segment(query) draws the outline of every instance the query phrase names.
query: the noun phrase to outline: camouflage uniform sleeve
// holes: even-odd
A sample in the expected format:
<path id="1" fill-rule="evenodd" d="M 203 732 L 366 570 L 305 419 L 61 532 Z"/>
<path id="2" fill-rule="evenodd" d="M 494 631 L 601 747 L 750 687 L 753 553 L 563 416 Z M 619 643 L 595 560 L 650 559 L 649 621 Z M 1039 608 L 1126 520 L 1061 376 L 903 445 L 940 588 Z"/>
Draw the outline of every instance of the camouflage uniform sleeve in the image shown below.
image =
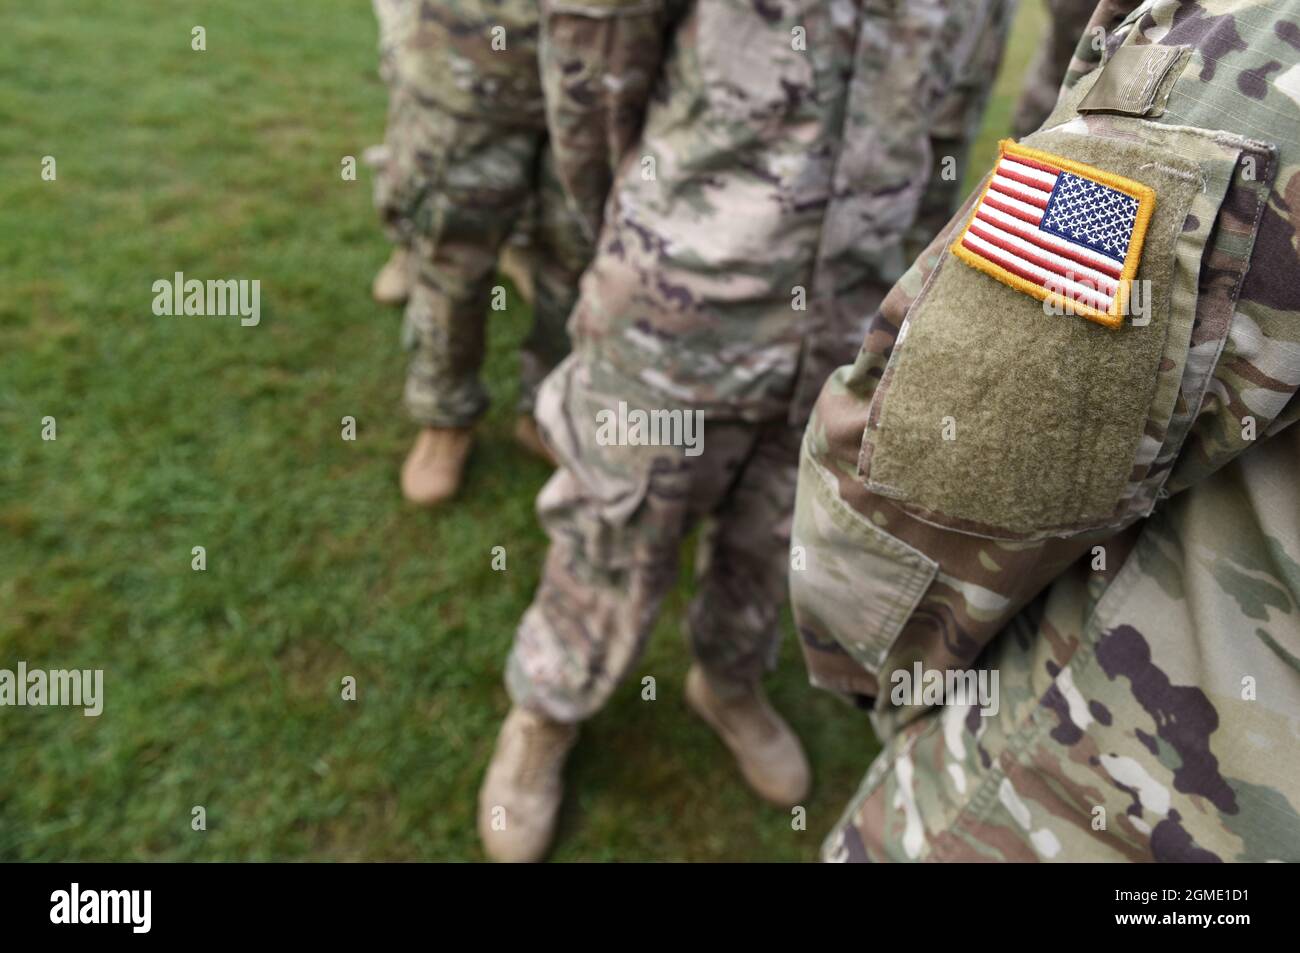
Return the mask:
<path id="1" fill-rule="evenodd" d="M 871 321 L 856 362 L 835 372 L 823 388 L 804 437 L 795 523 L 792 592 L 800 640 L 813 684 L 852 697 L 864 708 L 881 699 L 879 673 L 911 665 L 914 658 L 932 669 L 968 668 L 983 647 L 1017 611 L 1099 538 L 1094 535 L 1014 544 L 956 533 L 913 519 L 895 502 L 870 491 L 859 475 L 859 455 L 874 396 L 906 314 L 944 256 L 958 224 L 974 204 L 970 200 L 893 288 Z M 854 589 L 857 606 L 869 605 L 882 627 L 904 625 L 887 658 L 879 653 L 873 665 L 867 653 L 879 647 L 850 641 L 861 620 L 836 615 L 837 602 L 827 599 L 814 611 L 815 593 L 800 593 L 805 584 Z M 845 549 L 817 527 L 827 519 L 864 531 L 860 518 L 882 532 L 865 547 Z M 888 539 L 899 547 L 893 558 L 872 559 L 867 554 Z"/>
<path id="2" fill-rule="evenodd" d="M 540 59 L 548 128 L 558 176 L 590 239 L 598 234 L 604 202 L 618 164 L 639 135 L 646 106 L 660 71 L 668 31 L 679 0 L 542 0 Z"/>
<path id="3" fill-rule="evenodd" d="M 1283 290 L 1283 278 L 1298 266 L 1294 206 L 1284 199 L 1300 181 L 1293 158 L 1268 143 L 1267 113 L 1224 110 L 1208 118 L 1224 125 L 1243 115 L 1234 133 L 1218 131 L 1194 109 L 1206 109 L 1194 89 L 1178 102 L 1188 116 L 1168 116 L 1168 125 L 1077 112 L 1087 81 L 1057 105 L 1057 129 L 1038 133 L 1061 155 L 1076 149 L 1102 157 L 1120 155 L 1129 137 L 1149 138 L 1133 168 L 1170 176 L 1160 196 L 1167 218 L 1160 241 L 1177 248 L 1194 232 L 1201 234 L 1192 263 L 1155 281 L 1170 316 L 1151 373 L 1132 381 L 1155 379 L 1152 401 L 1168 404 L 1164 418 L 1145 420 L 1130 472 L 1113 474 L 1130 498 L 1110 518 L 1024 535 L 990 533 L 908 505 L 906 497 L 882 494 L 871 468 L 869 431 L 879 426 L 881 396 L 891 385 L 895 351 L 914 346 L 910 312 L 934 290 L 944 269 L 965 267 L 947 251 L 975 204 L 975 196 L 895 286 L 872 319 L 857 362 L 834 373 L 823 389 L 805 436 L 794 528 L 791 585 L 797 627 L 813 683 L 875 706 L 877 727 L 886 738 L 925 711 L 924 706 L 889 707 L 884 674 L 920 664 L 932 670 L 969 669 L 995 637 L 1034 614 L 1031 603 L 1085 553 L 1124 552 L 1136 524 L 1166 498 L 1186 491 L 1300 418 L 1300 362 L 1296 359 L 1300 296 Z M 1002 448 L 1010 469 L 1038 453 L 1038 436 L 1027 426 L 1006 426 Z M 953 376 L 978 376 L 981 354 L 965 351 L 946 368 Z M 979 299 L 960 302 L 969 323 L 988 319 Z M 1092 22 L 1120 23 L 1114 4 L 1103 3 Z M 1128 40 L 1164 24 L 1130 19 Z M 1112 578 L 1098 565 L 1091 584 L 1098 599 Z M 1083 421 L 1077 433 L 1085 443 L 1100 429 L 1096 421 Z M 956 494 L 985 492 L 976 473 Z M 1076 56 L 1071 79 L 1078 83 L 1089 72 Z M 1002 486 L 1032 496 L 1031 480 Z M 947 411 L 937 399 L 932 410 L 937 425 Z M 1105 62 L 1124 38 L 1110 37 Z M 1080 343 L 1090 331 L 1061 331 Z M 1101 346 L 1121 355 L 1116 337 Z M 1197 163 L 1189 177 L 1179 161 Z M 1015 316 L 1034 318 L 1032 306 Z M 1039 372 L 1047 382 L 1059 369 Z M 1167 343 L 1184 334 L 1177 350 Z"/>

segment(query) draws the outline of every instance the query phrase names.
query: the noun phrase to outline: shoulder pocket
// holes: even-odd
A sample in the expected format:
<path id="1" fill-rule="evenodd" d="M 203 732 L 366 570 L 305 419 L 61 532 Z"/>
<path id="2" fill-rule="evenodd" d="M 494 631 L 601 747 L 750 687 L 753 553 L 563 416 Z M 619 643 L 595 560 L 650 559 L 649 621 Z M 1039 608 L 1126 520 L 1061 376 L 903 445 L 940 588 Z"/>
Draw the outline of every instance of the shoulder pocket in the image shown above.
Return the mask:
<path id="1" fill-rule="evenodd" d="M 1244 152 L 1253 156 L 1268 148 L 1230 135 L 1119 117 L 1089 117 L 1037 133 L 1023 143 L 1049 158 L 1041 167 L 1000 164 L 985 183 L 992 211 L 957 232 L 954 247 L 908 313 L 873 403 L 859 458 L 860 473 L 871 490 L 898 501 L 911 516 L 948 528 L 993 538 L 1034 539 L 1117 526 L 1152 509 L 1185 431 L 1179 424 L 1203 389 L 1228 323 L 1214 320 L 1195 334 L 1203 312 L 1230 312 L 1249 255 L 1205 255 L 1223 244 L 1250 243 L 1257 221 L 1246 236 L 1214 229 L 1230 184 L 1241 183 Z M 1126 197 L 1153 198 L 1135 229 Z M 1102 252 L 1120 264 L 1099 272 L 1092 269 Z M 1070 302 L 1051 289 L 1072 289 Z"/>

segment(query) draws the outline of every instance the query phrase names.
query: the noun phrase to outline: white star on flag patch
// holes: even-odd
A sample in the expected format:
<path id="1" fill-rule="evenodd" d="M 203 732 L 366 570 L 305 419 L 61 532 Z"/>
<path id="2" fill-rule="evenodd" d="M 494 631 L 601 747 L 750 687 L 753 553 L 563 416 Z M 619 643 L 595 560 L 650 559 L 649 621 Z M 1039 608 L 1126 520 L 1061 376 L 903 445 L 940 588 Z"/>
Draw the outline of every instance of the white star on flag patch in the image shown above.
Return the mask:
<path id="1" fill-rule="evenodd" d="M 1113 329 L 1120 327 L 1126 312 L 1130 285 L 1136 272 L 1148 224 L 1155 205 L 1155 191 L 1139 182 L 1052 154 L 1003 140 L 995 167 L 967 225 L 951 248 L 962 261 L 1015 289 Z"/>

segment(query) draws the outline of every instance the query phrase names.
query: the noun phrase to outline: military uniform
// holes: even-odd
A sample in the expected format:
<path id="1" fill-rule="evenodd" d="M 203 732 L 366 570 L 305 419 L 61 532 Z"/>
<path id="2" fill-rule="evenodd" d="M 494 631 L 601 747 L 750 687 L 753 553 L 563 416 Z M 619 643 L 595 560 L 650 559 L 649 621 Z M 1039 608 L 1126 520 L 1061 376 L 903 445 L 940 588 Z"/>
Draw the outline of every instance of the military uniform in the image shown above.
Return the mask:
<path id="1" fill-rule="evenodd" d="M 396 81 L 395 55 L 400 38 L 407 22 L 406 17 L 412 5 L 412 0 L 371 0 L 379 27 L 379 38 L 378 42 L 380 57 L 379 74 L 385 85 L 392 89 Z"/>
<path id="2" fill-rule="evenodd" d="M 1300 512 L 1293 467 L 1300 451 L 1300 262 L 1294 194 L 1300 183 L 1300 3 L 1238 4 L 1231 8 L 1155 0 L 1137 6 L 1105 0 L 1091 22 L 1106 29 L 1105 51 L 1079 45 L 1060 101 L 1039 133 L 1004 148 L 994 175 L 894 289 L 871 320 L 859 358 L 827 381 L 805 436 L 792 541 L 807 569 L 790 573 L 794 615 L 813 682 L 867 704 L 884 748 L 824 846 L 829 860 L 1300 860 L 1300 769 L 1293 755 L 1300 731 Z M 1053 263 L 1044 246 L 1096 265 L 1113 241 L 1122 279 L 1069 292 L 1096 303 L 1075 313 L 1051 313 L 1062 293 L 1032 279 Z M 1038 253 L 985 227 L 1000 222 L 1017 236 L 1040 213 Z M 1083 221 L 1061 203 L 1082 192 L 1089 221 L 1068 241 L 1060 223 Z M 998 678 L 997 692 L 972 698 L 964 672 Z M 931 698 L 914 690 L 929 672 L 951 680 Z"/>
<path id="3" fill-rule="evenodd" d="M 599 233 L 604 207 L 615 173 L 638 139 L 650 97 L 660 79 L 666 42 L 687 0 L 541 0 L 542 19 L 539 52 L 547 120 L 557 175 L 585 231 L 593 240 Z"/>
<path id="4" fill-rule="evenodd" d="M 427 428 L 458 428 L 470 425 L 485 412 L 489 400 L 478 375 L 484 358 L 485 329 L 499 253 L 533 194 L 537 194 L 534 227 L 535 297 L 532 326 L 521 353 L 521 414 L 530 412 L 538 383 L 569 349 L 564 327 L 592 246 L 562 192 L 547 145 L 538 55 L 538 0 L 413 0 L 398 36 L 395 60 L 397 87 L 388 133 L 389 157 L 381 176 L 389 224 L 408 235 L 418 266 L 405 317 L 404 342 L 412 356 L 404 396 L 412 418 Z"/>
<path id="5" fill-rule="evenodd" d="M 779 2 L 758 7 L 741 0 L 700 0 L 663 14 L 672 31 L 635 146 L 625 150 L 627 112 L 617 103 L 585 96 L 596 84 L 572 81 L 583 43 L 573 42 L 553 62 L 571 68 L 546 80 L 576 100 L 549 99 L 557 156 L 591 154 L 590 143 L 612 142 L 625 156 L 615 169 L 608 201 L 576 199 L 588 221 L 603 219 L 598 246 L 571 323 L 575 352 L 545 383 L 537 420 L 562 467 L 537 500 L 551 546 L 536 597 L 520 623 L 506 681 L 515 702 L 559 722 L 575 722 L 597 710 L 637 657 L 676 572 L 677 549 L 696 523 L 707 522 L 696 567 L 700 582 L 690 612 L 690 641 L 698 662 L 718 678 L 752 685 L 775 658 L 800 429 L 829 369 L 855 353 L 863 322 L 905 267 L 905 246 L 935 165 L 931 142 L 975 127 L 969 115 L 949 122 L 958 87 L 977 91 L 976 64 L 995 68 L 1006 21 L 1001 0 Z M 704 416 L 701 454 L 682 446 L 611 445 L 599 436 L 598 415 L 625 402 L 631 409 Z M 569 29 L 635 37 L 658 35 L 645 5 L 604 3 Z M 977 109 L 983 98 L 969 94 L 960 100 Z"/>
<path id="6" fill-rule="evenodd" d="M 403 94 L 397 81 L 396 54 L 400 39 L 409 21 L 412 0 L 372 0 L 379 27 L 379 74 L 389 91 L 388 125 L 390 137 L 395 118 L 404 113 L 400 99 Z M 367 159 L 376 169 L 373 197 L 374 205 L 389 240 L 399 246 L 408 245 L 412 228 L 406 218 L 407 210 L 399 203 L 392 176 L 384 174 L 391 150 L 387 142 L 383 146 L 370 149 Z"/>

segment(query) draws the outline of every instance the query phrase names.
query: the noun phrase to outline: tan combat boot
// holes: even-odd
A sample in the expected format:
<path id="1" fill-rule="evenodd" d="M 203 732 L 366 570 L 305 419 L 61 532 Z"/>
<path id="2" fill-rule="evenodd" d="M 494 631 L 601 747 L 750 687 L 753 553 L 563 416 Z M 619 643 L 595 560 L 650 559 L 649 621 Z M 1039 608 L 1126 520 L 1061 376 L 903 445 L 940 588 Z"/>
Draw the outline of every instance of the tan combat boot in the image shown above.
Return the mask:
<path id="1" fill-rule="evenodd" d="M 450 498 L 458 491 L 472 442 L 472 428 L 443 428 L 423 427 L 401 469 L 401 489 L 405 498 L 416 505 L 433 506 Z"/>
<path id="2" fill-rule="evenodd" d="M 781 807 L 794 807 L 807 796 L 810 786 L 810 769 L 799 739 L 766 699 L 759 685 L 709 679 L 699 665 L 693 665 L 687 676 L 685 695 L 689 706 L 717 733 L 733 754 L 748 784 L 764 799 Z"/>
<path id="3" fill-rule="evenodd" d="M 527 450 L 553 467 L 557 466 L 557 462 L 547 446 L 542 440 L 535 420 L 531 415 L 521 414 L 517 419 L 515 431 L 516 441 Z"/>
<path id="4" fill-rule="evenodd" d="M 398 306 L 405 304 L 410 294 L 414 278 L 411 251 L 399 245 L 393 251 L 388 260 L 376 275 L 372 287 L 372 294 L 375 301 L 383 305 Z"/>
<path id="5" fill-rule="evenodd" d="M 479 795 L 478 825 L 485 852 L 490 859 L 500 862 L 535 862 L 541 860 L 550 846 L 563 793 L 562 772 L 567 757 L 578 735 L 578 726 L 560 724 L 517 706 L 512 708 L 503 725 Z"/>
<path id="6" fill-rule="evenodd" d="M 525 302 L 531 307 L 535 304 L 535 285 L 534 280 L 535 254 L 530 246 L 517 244 L 512 241 L 505 246 L 499 258 L 499 268 L 502 274 L 511 280 Z"/>

